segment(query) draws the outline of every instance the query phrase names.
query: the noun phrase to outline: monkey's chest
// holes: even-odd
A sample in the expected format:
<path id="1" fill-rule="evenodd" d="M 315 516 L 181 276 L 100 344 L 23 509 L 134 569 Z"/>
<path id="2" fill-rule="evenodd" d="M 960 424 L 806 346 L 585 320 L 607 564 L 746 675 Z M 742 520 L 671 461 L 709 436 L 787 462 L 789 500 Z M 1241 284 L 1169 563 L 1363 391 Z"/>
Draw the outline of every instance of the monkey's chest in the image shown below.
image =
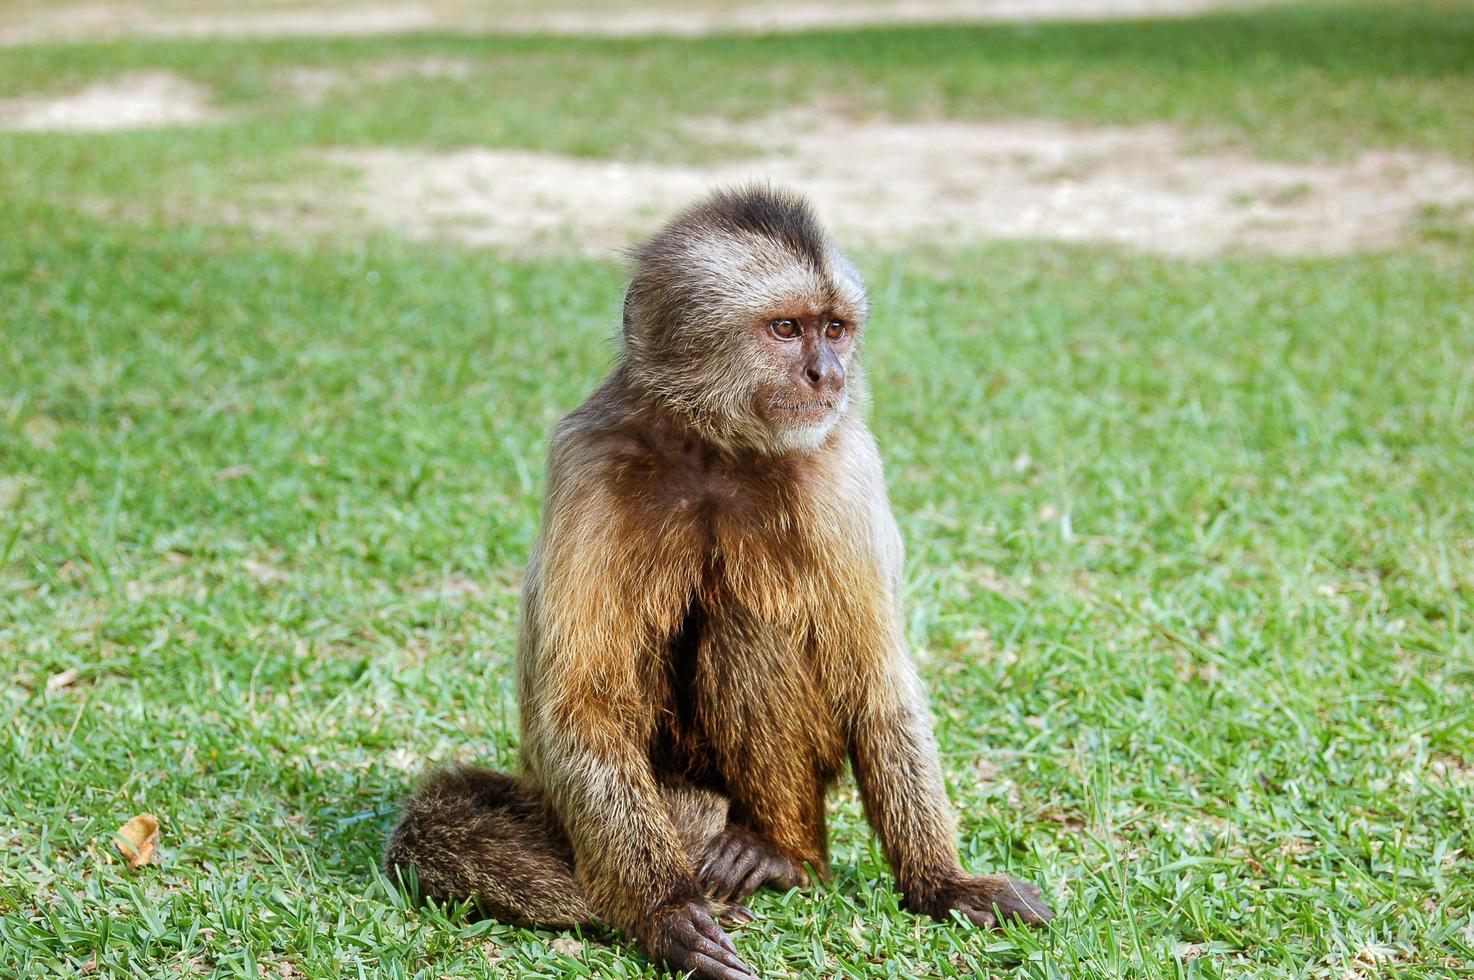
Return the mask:
<path id="1" fill-rule="evenodd" d="M 811 632 L 799 619 L 766 617 L 763 609 L 741 601 L 720 581 L 706 582 L 693 598 L 680 627 L 667 646 L 657 697 L 657 729 L 652 755 L 657 770 L 675 774 L 702 786 L 734 796 L 757 760 L 804 783 L 827 783 L 842 764 L 842 737 L 813 665 Z"/>
<path id="2" fill-rule="evenodd" d="M 705 605 L 745 607 L 769 622 L 791 617 L 793 587 L 833 560 L 814 546 L 825 534 L 824 521 L 808 506 L 816 491 L 802 461 L 756 463 L 694 452 L 661 458 L 658 465 L 637 466 L 625 474 L 621 494 L 640 509 L 639 525 L 649 530 L 647 540 L 656 554 L 692 570 L 691 586 Z"/>

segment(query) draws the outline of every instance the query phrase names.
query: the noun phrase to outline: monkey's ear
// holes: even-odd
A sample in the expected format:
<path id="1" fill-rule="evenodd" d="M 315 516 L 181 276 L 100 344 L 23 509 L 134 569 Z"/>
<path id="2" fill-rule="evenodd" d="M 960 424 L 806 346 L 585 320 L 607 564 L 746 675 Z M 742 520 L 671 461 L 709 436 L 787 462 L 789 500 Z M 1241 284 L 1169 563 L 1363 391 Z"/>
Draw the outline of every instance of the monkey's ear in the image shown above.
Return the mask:
<path id="1" fill-rule="evenodd" d="M 622 336 L 627 343 L 631 336 L 634 326 L 634 315 L 632 307 L 631 294 L 630 290 L 627 290 L 622 303 Z"/>

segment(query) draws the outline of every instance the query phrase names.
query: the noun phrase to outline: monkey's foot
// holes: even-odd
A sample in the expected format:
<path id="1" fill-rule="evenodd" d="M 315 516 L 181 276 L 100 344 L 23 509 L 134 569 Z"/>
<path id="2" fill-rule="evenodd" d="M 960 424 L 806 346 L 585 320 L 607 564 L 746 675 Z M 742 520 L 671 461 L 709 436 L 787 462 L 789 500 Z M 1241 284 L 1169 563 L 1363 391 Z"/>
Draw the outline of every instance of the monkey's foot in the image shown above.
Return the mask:
<path id="1" fill-rule="evenodd" d="M 1001 920 L 1015 919 L 1028 926 L 1040 926 L 1052 920 L 1054 916 L 1037 886 L 1002 875 L 987 875 L 972 877 L 963 876 L 945 884 L 929 899 L 907 903 L 915 910 L 946 921 L 953 910 L 958 911 L 975 924 L 985 928 L 995 928 Z"/>
<path id="2" fill-rule="evenodd" d="M 698 877 L 704 889 L 713 898 L 734 903 L 740 902 L 766 883 L 784 889 L 800 886 L 805 880 L 802 873 L 787 856 L 761 837 L 737 828 L 729 828 L 712 840 Z"/>
<path id="3" fill-rule="evenodd" d="M 657 914 L 649 929 L 646 950 L 650 956 L 677 972 L 688 971 L 692 980 L 749 980 L 757 975 L 739 957 L 730 939 L 700 904 L 690 902 L 669 908 Z"/>

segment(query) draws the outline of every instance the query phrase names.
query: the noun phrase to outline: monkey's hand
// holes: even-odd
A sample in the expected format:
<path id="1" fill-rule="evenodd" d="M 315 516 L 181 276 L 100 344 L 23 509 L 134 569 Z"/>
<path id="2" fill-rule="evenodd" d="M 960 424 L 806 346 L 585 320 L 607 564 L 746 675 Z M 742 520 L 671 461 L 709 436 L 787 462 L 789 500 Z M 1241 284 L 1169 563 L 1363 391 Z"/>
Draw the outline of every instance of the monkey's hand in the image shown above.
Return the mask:
<path id="1" fill-rule="evenodd" d="M 772 884 L 784 890 L 805 884 L 805 877 L 791 860 L 770 843 L 759 836 L 738 828 L 728 828 L 712 840 L 698 878 L 706 892 L 715 899 L 739 903 L 765 884 Z"/>
<path id="2" fill-rule="evenodd" d="M 1026 925 L 1039 926 L 1051 921 L 1054 916 L 1037 886 L 1002 875 L 960 876 L 945 883 L 928 897 L 914 900 L 908 896 L 906 904 L 913 910 L 945 921 L 955 909 L 972 922 L 984 928 L 995 928 L 1001 920 L 1016 919 Z"/>
<path id="3" fill-rule="evenodd" d="M 644 929 L 646 953 L 675 971 L 688 971 L 692 980 L 748 980 L 757 976 L 739 957 L 731 941 L 703 906 L 693 901 L 661 909 Z"/>

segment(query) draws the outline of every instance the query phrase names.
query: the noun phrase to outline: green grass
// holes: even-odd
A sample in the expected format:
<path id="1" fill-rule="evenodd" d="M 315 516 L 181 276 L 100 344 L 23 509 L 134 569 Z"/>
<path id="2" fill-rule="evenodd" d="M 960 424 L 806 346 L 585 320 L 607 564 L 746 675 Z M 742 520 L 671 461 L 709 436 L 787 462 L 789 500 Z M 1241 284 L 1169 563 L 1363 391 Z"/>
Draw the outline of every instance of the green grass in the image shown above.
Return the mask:
<path id="1" fill-rule="evenodd" d="M 1294 157 L 1346 156 L 1370 146 L 1474 155 L 1474 3 L 1410 0 L 1406 3 L 1318 4 L 1165 21 L 865 30 L 813 35 L 665 40 L 595 40 L 426 34 L 363 39 L 248 41 L 123 41 L 106 44 L 49 45 L 0 50 L 0 97 L 69 89 L 136 70 L 167 69 L 203 84 L 233 119 L 224 126 L 115 136 L 101 155 L 96 139 L 0 135 L 0 195 L 124 198 L 135 208 L 213 212 L 241 196 L 240 179 L 289 180 L 301 174 L 303 149 L 388 143 L 433 146 L 504 145 L 578 154 L 662 159 L 711 153 L 686 130 L 691 118 L 758 115 L 784 105 L 838 105 L 851 112 L 909 118 L 1045 117 L 1096 123 L 1170 122 L 1195 133 L 1204 143 L 1240 142 L 1267 154 Z M 425 58 L 454 59 L 469 71 L 466 78 L 360 80 L 328 93 L 320 105 L 305 105 L 289 86 L 289 72 L 303 68 L 354 69 Z"/>
<path id="2" fill-rule="evenodd" d="M 179 199 L 239 196 L 241 176 L 289 178 L 300 150 L 346 142 L 449 145 L 477 140 L 593 153 L 660 154 L 681 115 L 755 111 L 847 81 L 816 70 L 869 50 L 861 99 L 888 111 L 1174 121 L 1252 139 L 1266 152 L 1348 151 L 1364 142 L 1462 152 L 1471 120 L 1468 7 L 1315 7 L 1158 24 L 896 31 L 686 44 L 429 37 L 333 42 L 146 43 L 0 50 L 0 90 L 10 93 L 162 64 L 216 86 L 245 117 L 210 129 L 90 136 L 0 135 L 0 841 L 0 976 L 67 974 L 93 961 L 102 975 L 339 976 L 653 976 L 648 964 L 603 934 L 576 950 L 560 937 L 409 906 L 373 869 L 396 804 L 426 759 L 516 764 L 511 666 L 519 573 L 535 530 L 546 434 L 610 363 L 621 281 L 613 265 L 372 240 L 264 238 L 175 210 Z M 735 936 L 746 959 L 768 976 L 1447 976 L 1474 966 L 1474 251 L 1461 225 L 1422 246 L 1345 259 L 1182 261 L 1038 244 L 861 255 L 876 311 L 867 360 L 878 396 L 871 412 L 906 541 L 909 632 L 931 689 L 967 864 L 1041 880 L 1062 914 L 1050 932 L 987 934 L 904 915 L 848 783 L 834 805 L 835 880 L 818 891 L 755 898 L 759 920 Z M 469 81 L 396 82 L 306 110 L 265 83 L 277 66 L 417 53 L 467 52 L 481 66 Z M 162 862 L 133 872 L 109 857 L 115 828 L 142 810 L 163 820 Z M 701 65 L 732 66 L 771 83 L 700 102 L 725 84 Z M 653 111 L 619 97 L 660 92 Z"/>

